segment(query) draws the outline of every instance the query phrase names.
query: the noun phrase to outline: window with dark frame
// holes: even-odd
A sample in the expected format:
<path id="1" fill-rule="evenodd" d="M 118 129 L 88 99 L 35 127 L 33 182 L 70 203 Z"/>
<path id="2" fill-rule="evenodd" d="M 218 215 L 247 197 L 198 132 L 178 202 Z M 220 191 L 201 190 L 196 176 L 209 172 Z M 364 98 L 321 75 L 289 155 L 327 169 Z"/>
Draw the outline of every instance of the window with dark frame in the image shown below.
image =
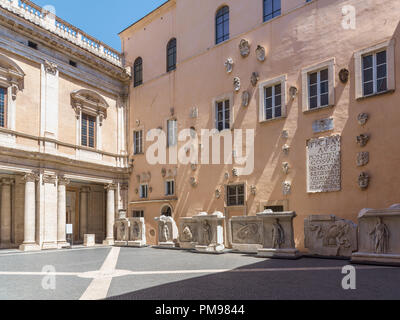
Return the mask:
<path id="1" fill-rule="evenodd" d="M 132 213 L 132 217 L 135 218 L 144 218 L 144 211 L 142 210 L 133 210 Z"/>
<path id="2" fill-rule="evenodd" d="M 165 186 L 166 190 L 165 191 L 166 196 L 171 196 L 175 195 L 175 181 L 171 180 L 172 181 L 166 181 Z"/>
<path id="3" fill-rule="evenodd" d="M 277 84 L 272 86 L 264 88 L 264 93 L 265 105 L 264 104 L 265 119 L 263 120 L 269 120 L 277 118 L 280 118 L 282 115 L 282 86 L 281 84 Z"/>
<path id="4" fill-rule="evenodd" d="M 329 105 L 329 73 L 328 69 L 324 69 L 319 71 L 308 74 L 309 96 L 309 108 L 310 110 L 319 108 L 324 107 Z"/>
<path id="5" fill-rule="evenodd" d="M 271 210 L 275 213 L 280 212 L 284 212 L 284 207 L 282 206 L 266 206 L 265 205 L 264 210 Z"/>
<path id="6" fill-rule="evenodd" d="M 218 11 L 216 15 L 216 44 L 218 44 L 225 41 L 229 39 L 230 35 L 229 28 L 229 6 L 225 6 L 218 10 Z"/>
<path id="7" fill-rule="evenodd" d="M 216 102 L 216 129 L 219 131 L 230 129 L 230 102 L 229 100 L 226 100 L 222 101 Z"/>
<path id="8" fill-rule="evenodd" d="M 177 53 L 177 40 L 174 38 L 168 42 L 167 49 L 167 72 L 169 72 L 176 69 Z"/>
<path id="9" fill-rule="evenodd" d="M 7 124 L 7 89 L 5 88 L 0 87 L 0 127 L 6 128 Z"/>
<path id="10" fill-rule="evenodd" d="M 140 86 L 143 82 L 143 61 L 141 57 L 139 57 L 135 60 L 134 65 L 134 87 L 136 87 Z"/>
<path id="11" fill-rule="evenodd" d="M 140 185 L 140 197 L 141 199 L 145 199 L 148 198 L 148 186 L 147 184 L 144 184 Z"/>
<path id="12" fill-rule="evenodd" d="M 139 154 L 143 154 L 143 131 L 135 131 L 134 134 L 134 153 L 135 155 Z"/>
<path id="13" fill-rule="evenodd" d="M 383 51 L 366 55 L 362 57 L 363 84 L 363 95 L 368 96 L 380 93 L 387 91 L 388 87 L 388 83 L 387 56 L 387 51 L 385 50 Z"/>
<path id="14" fill-rule="evenodd" d="M 243 184 L 239 184 L 241 185 L 237 185 L 227 186 L 227 205 L 230 206 L 244 206 L 245 202 L 245 185 Z"/>
<path id="15" fill-rule="evenodd" d="M 281 0 L 263 0 L 263 21 L 265 22 L 270 20 L 276 17 L 281 15 Z"/>
<path id="16" fill-rule="evenodd" d="M 88 147 L 91 148 L 95 148 L 96 134 L 96 117 L 85 114 L 82 114 L 82 118 L 81 137 L 81 142 L 82 146 Z"/>

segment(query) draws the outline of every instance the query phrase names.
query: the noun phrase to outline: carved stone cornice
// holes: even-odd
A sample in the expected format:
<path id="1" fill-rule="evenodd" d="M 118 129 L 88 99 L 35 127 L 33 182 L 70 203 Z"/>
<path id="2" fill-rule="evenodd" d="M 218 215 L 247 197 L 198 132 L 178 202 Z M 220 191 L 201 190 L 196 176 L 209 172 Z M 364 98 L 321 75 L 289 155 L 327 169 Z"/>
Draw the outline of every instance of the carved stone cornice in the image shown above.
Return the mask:
<path id="1" fill-rule="evenodd" d="M 71 93 L 71 104 L 75 111 L 78 120 L 82 111 L 83 111 L 94 116 L 99 116 L 100 126 L 105 118 L 107 118 L 107 110 L 109 106 L 105 99 L 101 95 L 94 91 L 85 89 L 80 90 L 76 90 Z"/>
<path id="2" fill-rule="evenodd" d="M 80 189 L 80 193 L 90 193 L 91 189 L 90 187 L 83 187 Z"/>

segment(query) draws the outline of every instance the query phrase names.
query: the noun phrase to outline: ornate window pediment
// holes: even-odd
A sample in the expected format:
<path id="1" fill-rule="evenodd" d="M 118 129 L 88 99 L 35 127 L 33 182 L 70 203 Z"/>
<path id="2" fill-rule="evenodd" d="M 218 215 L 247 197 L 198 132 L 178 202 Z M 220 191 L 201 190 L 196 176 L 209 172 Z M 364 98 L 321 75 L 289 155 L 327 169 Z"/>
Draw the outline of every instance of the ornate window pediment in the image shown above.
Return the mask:
<path id="1" fill-rule="evenodd" d="M 77 90 L 71 93 L 71 103 L 76 113 L 77 119 L 79 119 L 81 112 L 91 115 L 100 117 L 100 125 L 103 119 L 107 118 L 107 110 L 109 106 L 103 97 L 99 94 L 97 92 L 85 89 Z"/>
<path id="2" fill-rule="evenodd" d="M 12 87 L 11 93 L 12 95 L 12 99 L 15 100 L 18 92 L 19 91 L 24 89 L 24 80 L 25 74 L 21 68 L 11 59 L 4 55 L 0 54 L 0 84 L 5 87 Z"/>

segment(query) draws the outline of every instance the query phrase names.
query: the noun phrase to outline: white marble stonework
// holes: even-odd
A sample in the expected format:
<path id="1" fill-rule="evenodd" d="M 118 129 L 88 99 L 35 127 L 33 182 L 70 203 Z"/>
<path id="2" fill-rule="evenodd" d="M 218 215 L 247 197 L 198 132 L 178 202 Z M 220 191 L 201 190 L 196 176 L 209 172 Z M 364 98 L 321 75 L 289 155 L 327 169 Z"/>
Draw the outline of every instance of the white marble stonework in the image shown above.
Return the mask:
<path id="1" fill-rule="evenodd" d="M 115 222 L 116 232 L 116 239 L 114 243 L 115 246 L 126 246 L 128 245 L 130 229 L 130 221 L 126 218 L 120 218 Z"/>
<path id="2" fill-rule="evenodd" d="M 190 217 L 185 217 L 180 219 L 179 224 L 179 243 L 181 248 L 186 249 L 194 249 L 196 245 L 198 238 L 198 233 L 197 222 L 194 218 Z"/>
<path id="3" fill-rule="evenodd" d="M 165 216 L 161 216 L 154 219 L 158 222 L 158 247 L 163 248 L 175 248 L 178 241 L 179 233 L 177 226 L 173 218 Z"/>
<path id="4" fill-rule="evenodd" d="M 263 248 L 258 250 L 258 256 L 270 258 L 298 259 L 301 256 L 299 252 L 295 247 L 294 234 L 293 219 L 297 216 L 295 212 L 286 212 L 274 213 L 268 210 L 256 215 L 263 220 Z"/>
<path id="5" fill-rule="evenodd" d="M 225 219 L 224 215 L 220 212 L 216 212 L 209 215 L 204 212 L 197 215 L 192 218 L 197 222 L 197 237 L 198 235 L 197 243 L 195 247 L 195 251 L 202 253 L 223 253 L 225 249 L 224 240 L 224 227 L 223 227 Z"/>
<path id="6" fill-rule="evenodd" d="M 85 234 L 84 237 L 84 246 L 87 247 L 94 247 L 95 245 L 95 235 L 93 234 Z"/>
<path id="7" fill-rule="evenodd" d="M 57 218 L 58 210 L 57 203 L 58 199 L 57 182 L 57 176 L 53 173 L 41 173 L 40 196 L 41 199 L 40 204 L 40 223 L 43 227 L 44 234 L 43 239 L 42 245 L 42 249 L 58 249 L 58 225 Z"/>
<path id="8" fill-rule="evenodd" d="M 241 252 L 252 253 L 257 253 L 259 249 L 263 249 L 263 221 L 261 217 L 255 216 L 246 216 L 242 217 L 232 217 L 229 222 L 229 242 L 231 243 L 233 250 Z"/>
<path id="9" fill-rule="evenodd" d="M 311 255 L 327 257 L 337 257 L 350 258 L 353 252 L 357 251 L 357 225 L 348 220 L 340 219 L 333 215 L 314 215 L 306 218 L 305 221 L 305 246 Z"/>
<path id="10" fill-rule="evenodd" d="M 129 218 L 130 225 L 129 236 L 128 246 L 133 247 L 142 247 L 146 246 L 146 229 L 145 222 L 144 218 Z"/>
<path id="11" fill-rule="evenodd" d="M 364 209 L 359 213 L 358 220 L 359 231 L 358 232 L 358 252 L 352 254 L 352 263 L 359 263 L 400 265 L 400 233 L 397 231 L 400 230 L 400 204 L 396 204 L 387 209 L 380 210 L 368 209 Z"/>

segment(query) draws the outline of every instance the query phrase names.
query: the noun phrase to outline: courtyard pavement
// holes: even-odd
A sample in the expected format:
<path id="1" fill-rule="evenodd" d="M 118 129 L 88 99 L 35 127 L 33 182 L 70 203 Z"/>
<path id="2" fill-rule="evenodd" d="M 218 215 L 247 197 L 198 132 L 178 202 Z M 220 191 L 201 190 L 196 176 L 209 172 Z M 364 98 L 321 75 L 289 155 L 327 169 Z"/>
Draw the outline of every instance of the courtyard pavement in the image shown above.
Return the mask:
<path id="1" fill-rule="evenodd" d="M 155 300 L 271 300 L 286 299 L 293 300 L 350 299 L 400 299 L 400 268 L 369 266 L 356 266 L 356 290 L 343 290 L 342 285 L 343 277 L 342 268 L 350 263 L 346 261 L 304 258 L 296 261 L 263 259 L 243 254 L 228 253 L 221 255 L 208 255 L 176 250 L 95 247 L 33 253 L 22 253 L 15 251 L 0 251 L 0 300 L 85 300 L 104 299 Z"/>

